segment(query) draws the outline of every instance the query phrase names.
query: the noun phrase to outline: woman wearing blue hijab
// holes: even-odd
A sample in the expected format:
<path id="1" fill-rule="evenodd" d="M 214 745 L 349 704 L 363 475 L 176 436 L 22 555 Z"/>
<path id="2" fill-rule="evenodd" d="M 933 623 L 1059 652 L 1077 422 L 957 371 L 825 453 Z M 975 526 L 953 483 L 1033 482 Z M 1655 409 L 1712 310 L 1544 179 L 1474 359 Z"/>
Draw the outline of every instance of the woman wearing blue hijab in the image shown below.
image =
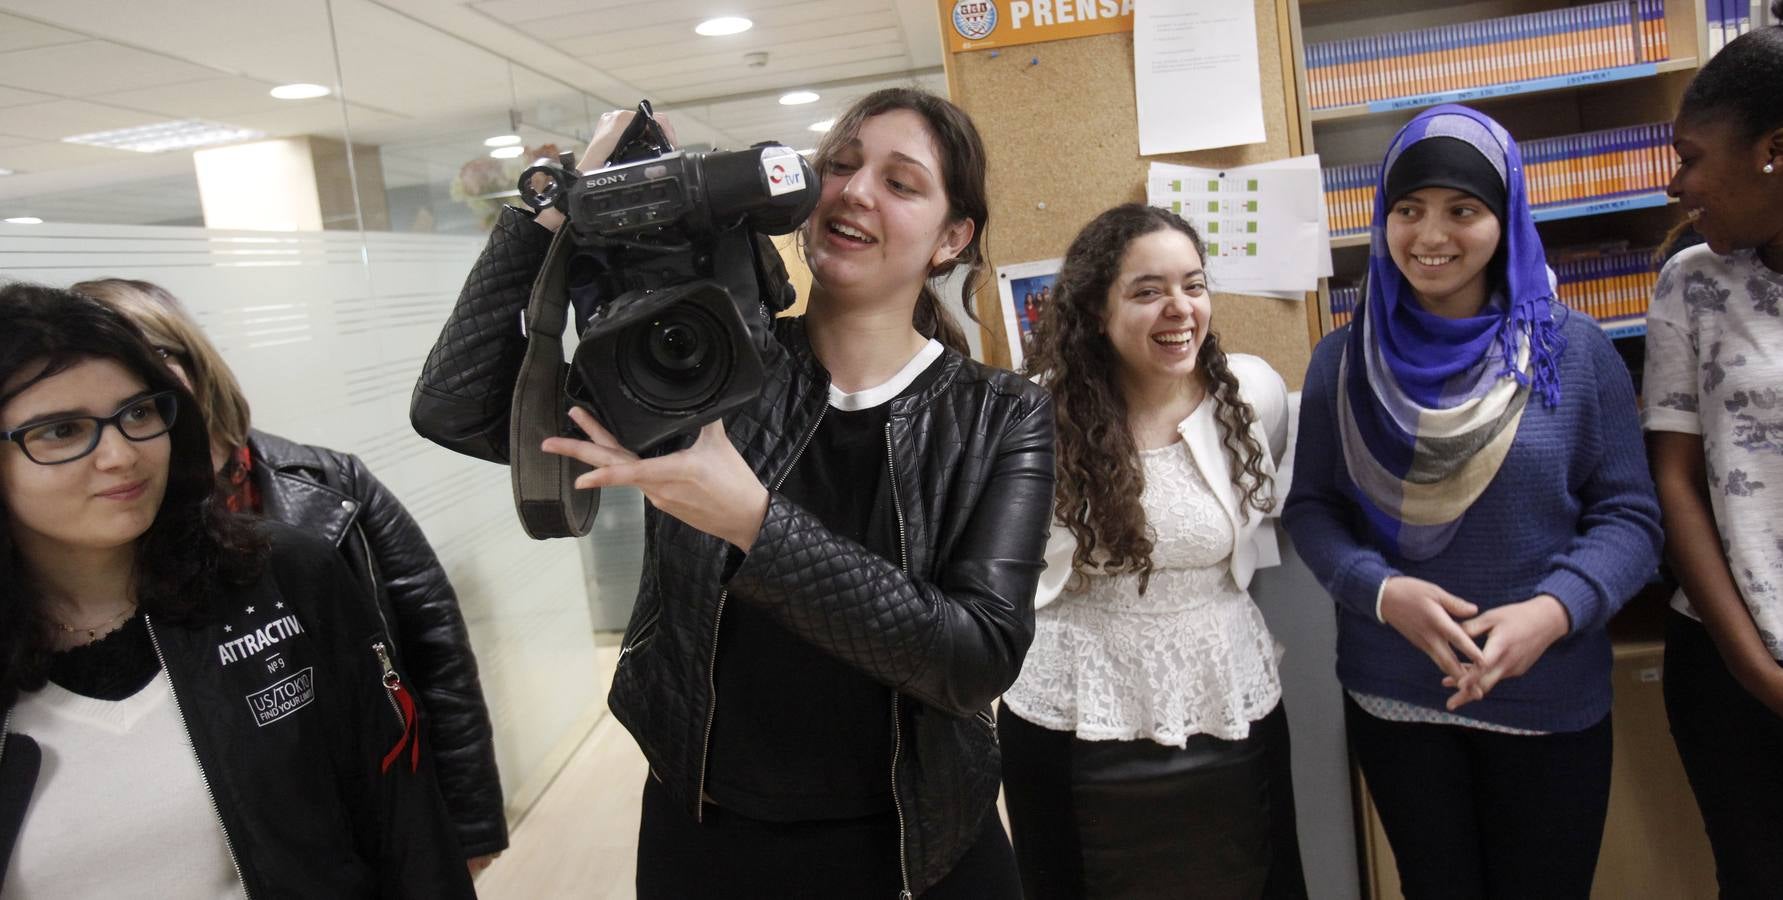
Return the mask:
<path id="1" fill-rule="evenodd" d="M 1611 767 L 1609 620 L 1654 570 L 1660 547 L 1659 513 L 1642 446 L 1635 395 L 1625 365 L 1593 319 L 1560 306 L 1531 213 L 1518 146 L 1496 121 L 1464 106 L 1442 106 L 1417 115 L 1390 143 L 1376 200 L 1365 299 L 1353 323 L 1328 335 L 1315 350 L 1304 385 L 1295 479 L 1283 516 L 1299 552 L 1339 605 L 1339 661 L 1350 739 L 1393 847 L 1407 897 L 1587 897 L 1601 841 Z"/>

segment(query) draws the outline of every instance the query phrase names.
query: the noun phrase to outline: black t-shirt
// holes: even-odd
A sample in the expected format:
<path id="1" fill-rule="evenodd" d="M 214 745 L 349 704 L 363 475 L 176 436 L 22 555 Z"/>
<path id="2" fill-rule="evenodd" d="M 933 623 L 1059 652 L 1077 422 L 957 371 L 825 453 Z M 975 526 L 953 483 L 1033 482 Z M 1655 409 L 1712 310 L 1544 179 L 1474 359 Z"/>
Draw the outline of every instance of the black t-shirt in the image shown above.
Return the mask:
<path id="1" fill-rule="evenodd" d="M 784 629 L 768 615 L 735 598 L 726 605 L 720 630 L 716 675 L 717 699 L 705 792 L 720 806 L 751 818 L 782 822 L 859 818 L 891 811 L 892 690 Z M 832 406 L 778 491 L 831 529 L 895 564 L 900 561 L 900 537 L 887 457 L 887 425 L 892 399 L 852 412 Z M 932 361 L 895 396 L 912 396 L 932 384 L 939 368 Z"/>

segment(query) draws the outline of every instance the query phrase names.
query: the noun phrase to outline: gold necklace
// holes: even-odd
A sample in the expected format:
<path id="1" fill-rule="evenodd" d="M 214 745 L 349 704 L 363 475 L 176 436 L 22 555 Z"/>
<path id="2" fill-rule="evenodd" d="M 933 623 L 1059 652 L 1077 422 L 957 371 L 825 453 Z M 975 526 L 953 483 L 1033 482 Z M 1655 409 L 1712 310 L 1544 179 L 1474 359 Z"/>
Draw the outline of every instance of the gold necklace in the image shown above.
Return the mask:
<path id="1" fill-rule="evenodd" d="M 137 609 L 137 604 L 132 602 L 125 609 L 106 620 L 90 627 L 77 627 L 58 621 L 54 622 L 58 628 L 66 634 L 72 635 L 78 632 L 84 632 L 88 641 L 97 640 L 101 630 L 110 631 L 112 626 L 123 621 Z"/>

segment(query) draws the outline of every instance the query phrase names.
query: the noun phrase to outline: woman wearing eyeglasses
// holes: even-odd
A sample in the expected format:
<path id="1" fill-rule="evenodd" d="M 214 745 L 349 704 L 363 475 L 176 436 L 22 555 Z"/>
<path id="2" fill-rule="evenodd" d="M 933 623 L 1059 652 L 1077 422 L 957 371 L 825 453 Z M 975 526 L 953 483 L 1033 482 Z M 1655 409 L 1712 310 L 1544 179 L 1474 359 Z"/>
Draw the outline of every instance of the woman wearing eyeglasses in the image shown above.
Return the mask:
<path id="1" fill-rule="evenodd" d="M 341 601 L 360 591 L 331 545 L 281 526 L 234 517 L 216 500 L 206 427 L 191 398 L 124 319 L 87 298 L 52 288 L 16 284 L 0 287 L 0 898 L 472 897 L 405 683 L 362 604 Z"/>

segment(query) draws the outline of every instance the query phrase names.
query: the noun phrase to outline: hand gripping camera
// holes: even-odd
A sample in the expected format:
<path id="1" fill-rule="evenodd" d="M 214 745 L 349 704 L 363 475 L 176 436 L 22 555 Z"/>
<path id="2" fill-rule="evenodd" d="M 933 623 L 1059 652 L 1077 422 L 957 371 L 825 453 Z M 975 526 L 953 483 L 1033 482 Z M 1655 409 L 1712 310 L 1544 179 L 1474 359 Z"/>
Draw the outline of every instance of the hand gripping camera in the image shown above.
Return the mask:
<path id="1" fill-rule="evenodd" d="M 763 262 L 775 249 L 758 235 L 787 235 L 801 225 L 816 205 L 819 189 L 809 164 L 794 150 L 771 142 L 743 150 L 704 153 L 672 150 L 645 100 L 604 168 L 580 174 L 567 153 L 557 166 L 534 166 L 520 176 L 521 198 L 535 209 L 556 208 L 565 215 L 577 250 L 560 276 L 583 326 L 572 359 L 571 396 L 591 404 L 598 420 L 626 447 L 639 453 L 697 429 L 749 401 L 761 391 L 765 373 L 752 336 L 764 333 L 767 315 L 784 309 L 791 298 L 780 295 Z"/>

